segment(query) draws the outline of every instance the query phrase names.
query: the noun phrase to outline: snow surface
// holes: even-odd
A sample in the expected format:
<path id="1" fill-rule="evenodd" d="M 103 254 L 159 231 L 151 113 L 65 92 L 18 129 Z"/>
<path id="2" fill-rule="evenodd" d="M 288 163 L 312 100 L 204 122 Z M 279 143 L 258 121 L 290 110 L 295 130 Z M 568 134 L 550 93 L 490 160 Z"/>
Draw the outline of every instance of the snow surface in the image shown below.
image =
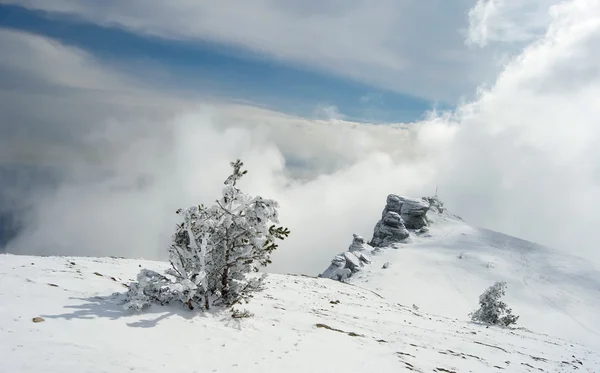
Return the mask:
<path id="1" fill-rule="evenodd" d="M 166 263 L 107 258 L 79 258 L 0 255 L 0 372 L 21 373 L 108 372 L 299 372 L 501 372 L 600 372 L 600 355 L 588 347 L 524 330 L 493 328 L 464 321 L 463 305 L 473 308 L 479 294 L 488 284 L 476 282 L 463 291 L 456 283 L 473 280 L 466 263 L 495 262 L 494 270 L 515 276 L 503 261 L 509 259 L 486 251 L 455 262 L 456 248 L 445 247 L 440 239 L 436 250 L 419 247 L 386 252 L 388 259 L 403 253 L 403 262 L 394 261 L 385 276 L 365 272 L 362 281 L 372 285 L 396 278 L 407 282 L 394 284 L 385 291 L 386 298 L 364 288 L 331 280 L 289 275 L 269 275 L 266 289 L 245 306 L 256 316 L 246 319 L 232 319 L 227 311 L 198 313 L 175 306 L 154 306 L 147 312 L 137 314 L 124 312 L 111 294 L 126 290 L 124 283 L 134 278 L 142 267 L 161 271 L 167 267 Z M 457 308 L 461 320 L 423 313 L 403 305 L 419 297 L 416 286 L 410 292 L 409 274 L 423 276 L 437 271 L 440 275 L 423 280 L 431 285 L 430 291 L 447 300 L 445 309 Z M 533 249 L 524 255 L 530 271 L 520 274 L 530 286 L 555 288 L 558 281 L 565 280 L 558 289 L 569 290 L 567 278 L 549 280 L 536 277 L 537 270 L 548 265 L 532 254 Z M 539 293 L 524 285 L 519 289 L 512 288 L 513 301 Z M 541 298 L 538 310 L 539 318 L 549 308 Z M 569 320 L 561 311 L 556 311 L 557 323 Z M 434 271 L 414 267 L 424 263 L 433 264 Z M 394 288 L 408 295 L 401 303 Z M 576 314 L 568 308 L 570 314 L 584 321 L 585 313 Z M 528 315 L 521 324 L 529 326 L 534 320 Z M 417 259 L 416 249 L 424 253 L 424 259 Z M 576 299 L 583 290 L 579 293 L 563 295 Z M 434 305 L 421 302 L 422 310 Z M 43 322 L 33 323 L 35 317 L 44 318 Z M 522 252 L 516 249 L 514 255 L 518 260 Z M 527 311 L 514 304 L 515 311 Z M 446 295 L 444 289 L 454 289 Z M 565 307 L 565 301 L 556 306 Z M 483 272 L 492 270 L 484 266 Z"/>
<path id="2" fill-rule="evenodd" d="M 348 281 L 352 283 L 378 292 L 391 301 L 418 305 L 422 311 L 464 320 L 468 320 L 468 313 L 476 309 L 479 295 L 497 281 L 506 281 L 507 293 L 503 300 L 513 309 L 513 313 L 520 316 L 517 325 L 533 331 L 577 342 L 600 350 L 600 272 L 582 259 L 526 241 L 492 231 L 472 227 L 449 213 L 440 214 L 430 211 L 427 217 L 433 221 L 428 232 L 420 235 L 412 231 L 409 239 L 393 248 L 383 248 L 380 253 L 372 257 L 373 264 L 364 267 Z M 392 264 L 386 269 L 381 268 L 387 261 Z"/>

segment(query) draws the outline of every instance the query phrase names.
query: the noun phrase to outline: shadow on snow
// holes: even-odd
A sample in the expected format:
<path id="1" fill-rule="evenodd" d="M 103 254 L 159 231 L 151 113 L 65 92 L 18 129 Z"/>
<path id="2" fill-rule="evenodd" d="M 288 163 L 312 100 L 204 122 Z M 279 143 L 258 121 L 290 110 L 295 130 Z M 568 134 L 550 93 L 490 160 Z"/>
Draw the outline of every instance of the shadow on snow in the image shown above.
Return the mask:
<path id="1" fill-rule="evenodd" d="M 220 308 L 214 308 L 210 311 L 190 310 L 184 308 L 185 306 L 177 304 L 161 306 L 162 305 L 154 305 L 142 311 L 138 312 L 124 309 L 121 304 L 119 296 L 112 295 L 108 296 L 98 296 L 83 298 L 70 298 L 70 299 L 83 301 L 81 304 L 64 306 L 69 312 L 53 315 L 40 315 L 44 318 L 49 319 L 61 319 L 70 320 L 79 319 L 88 320 L 101 318 L 113 320 L 126 319 L 131 319 L 132 321 L 126 323 L 127 327 L 150 328 L 157 326 L 162 321 L 169 318 L 174 317 L 182 318 L 188 320 L 192 320 L 199 317 L 204 318 L 216 318 L 229 327 L 234 327 L 239 329 L 240 325 L 238 320 L 232 318 L 230 314 L 226 309 Z M 145 319 L 139 319 L 144 316 L 149 316 Z"/>

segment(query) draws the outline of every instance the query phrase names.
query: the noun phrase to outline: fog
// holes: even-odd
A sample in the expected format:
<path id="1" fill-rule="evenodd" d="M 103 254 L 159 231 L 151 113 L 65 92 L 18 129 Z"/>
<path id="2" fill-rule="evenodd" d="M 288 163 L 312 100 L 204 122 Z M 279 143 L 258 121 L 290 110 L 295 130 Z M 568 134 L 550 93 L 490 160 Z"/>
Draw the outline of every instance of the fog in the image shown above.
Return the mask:
<path id="1" fill-rule="evenodd" d="M 13 54 L 0 56 L 1 77 L 26 69 L 23 82 L 26 92 L 3 89 L 1 131 L 11 135 L 0 137 L 2 165 L 43 166 L 57 170 L 58 181 L 32 189 L 10 188 L 10 199 L 28 208 L 19 217 L 25 228 L 6 247 L 16 253 L 140 257 L 165 260 L 170 235 L 176 222 L 175 209 L 197 203 L 211 204 L 218 196 L 232 160 L 242 158 L 249 172 L 240 185 L 245 191 L 280 201 L 282 223 L 293 232 L 275 254 L 270 271 L 316 274 L 325 269 L 333 255 L 348 248 L 354 232 L 369 238 L 390 192 L 416 197 L 433 194 L 436 188 L 448 208 L 472 224 L 498 230 L 598 261 L 600 256 L 596 249 L 595 228 L 600 225 L 600 216 L 595 207 L 600 205 L 600 68 L 600 3 L 592 1 L 571 1 L 552 7 L 547 31 L 510 59 L 491 85 L 479 89 L 476 100 L 463 103 L 450 113 L 431 113 L 421 122 L 391 125 L 358 124 L 337 119 L 321 120 L 295 117 L 251 106 L 178 97 L 144 85 L 99 63 L 87 53 L 38 36 L 3 30 L 0 35 L 3 45 L 12 45 Z M 86 87 L 76 86 L 70 74 L 54 74 L 54 67 L 84 76 Z M 51 66 L 40 62 L 48 53 L 57 58 Z M 11 132 L 7 118 L 21 129 Z M 86 95 L 73 95 L 83 89 L 90 90 Z"/>

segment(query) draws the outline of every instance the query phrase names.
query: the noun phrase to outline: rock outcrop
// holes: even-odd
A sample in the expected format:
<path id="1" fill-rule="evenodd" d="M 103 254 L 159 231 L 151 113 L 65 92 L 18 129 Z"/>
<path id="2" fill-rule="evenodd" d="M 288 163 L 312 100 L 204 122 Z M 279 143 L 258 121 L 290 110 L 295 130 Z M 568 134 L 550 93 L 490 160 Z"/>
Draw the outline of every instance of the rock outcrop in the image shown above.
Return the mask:
<path id="1" fill-rule="evenodd" d="M 366 250 L 371 251 L 373 248 L 369 245 L 368 245 L 363 237 L 359 235 L 355 234 L 353 234 L 353 241 L 351 245 L 349 246 L 348 251 L 350 252 Z"/>
<path id="2" fill-rule="evenodd" d="M 349 247 L 348 251 L 335 256 L 330 265 L 319 277 L 329 278 L 340 281 L 343 281 L 350 277 L 357 272 L 366 264 L 372 263 L 368 256 L 374 249 L 370 245 L 366 244 L 364 238 L 358 235 L 354 234 L 352 243 Z"/>
<path id="3" fill-rule="evenodd" d="M 390 247 L 407 239 L 412 234 L 419 237 L 428 237 L 429 223 L 435 222 L 435 217 L 430 215 L 428 220 L 427 214 L 441 215 L 453 218 L 460 218 L 449 213 L 444 207 L 443 203 L 437 196 L 418 199 L 412 199 L 396 195 L 391 193 L 387 198 L 385 207 L 382 212 L 382 218 L 376 224 L 371 241 L 367 244 L 361 236 L 354 234 L 353 240 L 347 251 L 334 257 L 330 265 L 319 277 L 329 278 L 341 281 L 345 281 L 371 262 L 371 255 L 375 255 L 386 247 Z M 390 268 L 390 262 L 383 263 L 382 269 Z"/>
<path id="4" fill-rule="evenodd" d="M 429 209 L 430 205 L 423 200 L 412 200 L 406 199 L 402 205 L 401 211 L 401 215 L 404 221 L 406 228 L 411 229 L 420 229 L 427 226 L 427 222 L 426 215 Z"/>
<path id="5" fill-rule="evenodd" d="M 409 233 L 404 224 L 402 217 L 398 213 L 391 211 L 387 211 L 380 221 L 376 224 L 373 237 L 370 243 L 371 246 L 376 247 L 385 247 L 390 246 L 395 243 L 399 243 L 409 237 Z"/>
<path id="6" fill-rule="evenodd" d="M 411 229 L 420 229 L 427 225 L 426 215 L 430 207 L 430 203 L 424 199 L 416 200 L 418 199 L 412 199 L 392 194 L 387 197 L 386 205 L 382 213 L 382 219 L 384 218 L 387 212 L 394 212 L 400 215 L 406 228 Z"/>

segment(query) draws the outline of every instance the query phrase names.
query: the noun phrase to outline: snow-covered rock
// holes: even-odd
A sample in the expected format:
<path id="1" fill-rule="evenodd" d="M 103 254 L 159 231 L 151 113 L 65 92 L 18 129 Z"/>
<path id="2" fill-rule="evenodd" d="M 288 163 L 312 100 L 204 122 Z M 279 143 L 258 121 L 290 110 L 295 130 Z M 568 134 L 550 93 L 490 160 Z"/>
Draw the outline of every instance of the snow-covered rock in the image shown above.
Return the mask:
<path id="1" fill-rule="evenodd" d="M 330 265 L 319 277 L 328 278 L 343 281 L 347 279 L 360 270 L 366 264 L 370 264 L 371 260 L 369 256 L 373 251 L 373 247 L 365 243 L 364 238 L 354 233 L 352 243 L 347 251 L 341 254 L 335 256 Z"/>
<path id="2" fill-rule="evenodd" d="M 402 218 L 398 212 L 388 211 L 376 225 L 374 231 L 373 237 L 370 243 L 371 246 L 378 247 L 385 247 L 390 246 L 395 243 L 399 243 L 409 237 L 409 232 L 405 226 Z"/>
<path id="3" fill-rule="evenodd" d="M 360 235 L 354 234 L 352 243 L 346 252 L 338 255 L 333 259 L 330 265 L 320 276 L 341 281 L 347 280 L 363 266 L 371 263 L 370 255 L 379 253 L 382 248 L 389 247 L 405 240 L 411 235 L 405 224 L 404 216 L 410 223 L 410 228 L 420 230 L 416 233 L 425 233 L 427 228 L 427 220 L 426 215 L 429 209 L 429 203 L 424 200 L 417 200 L 390 194 L 387 198 L 385 207 L 382 213 L 382 219 L 375 225 L 373 236 L 368 245 Z"/>
<path id="4" fill-rule="evenodd" d="M 429 203 L 429 209 L 440 214 L 444 213 L 445 209 L 443 201 L 436 196 L 432 196 L 434 197 L 423 197 L 423 200 Z"/>
<path id="5" fill-rule="evenodd" d="M 320 276 L 343 281 L 348 279 L 365 265 L 371 263 L 370 255 L 379 253 L 382 249 L 404 241 L 410 236 L 409 228 L 416 230 L 415 234 L 422 234 L 428 232 L 427 221 L 427 215 L 431 203 L 436 208 L 431 212 L 440 214 L 444 211 L 442 202 L 436 197 L 425 198 L 421 200 L 411 199 L 393 194 L 389 194 L 387 198 L 385 207 L 382 213 L 382 218 L 375 226 L 373 236 L 368 245 L 362 236 L 354 233 L 352 243 L 346 252 L 335 256 L 330 265 Z"/>
<path id="6" fill-rule="evenodd" d="M 428 211 L 430 206 L 427 202 L 423 200 L 419 200 L 405 199 L 402 205 L 401 212 L 401 216 L 404 221 L 405 227 L 409 229 L 420 229 L 427 225 L 426 215 Z"/>
<path id="7" fill-rule="evenodd" d="M 344 251 L 343 256 L 346 262 L 346 267 L 350 269 L 353 273 L 354 272 L 358 271 L 363 264 L 361 262 L 357 256 L 352 252 L 345 252 Z"/>
<path id="8" fill-rule="evenodd" d="M 386 204 L 382 212 L 382 219 L 384 218 L 388 211 L 397 212 L 395 213 L 401 214 L 402 205 L 405 199 L 406 198 L 393 194 L 389 194 L 391 195 L 388 195 L 386 200 Z"/>
<path id="9" fill-rule="evenodd" d="M 365 239 L 361 236 L 356 234 L 353 234 L 353 241 L 351 245 L 349 247 L 348 251 L 352 252 L 356 251 L 365 250 L 372 250 L 372 247 L 366 243 Z"/>
<path id="10" fill-rule="evenodd" d="M 388 212 L 394 212 L 398 214 L 402 217 L 405 227 L 411 229 L 419 229 L 427 225 L 426 215 L 430 207 L 430 203 L 424 199 L 412 199 L 394 194 L 390 194 L 387 198 L 385 207 L 382 212 L 382 220 Z"/>
<path id="11" fill-rule="evenodd" d="M 351 276 L 352 272 L 350 268 L 346 266 L 346 260 L 344 255 L 336 255 L 332 261 L 329 267 L 321 274 L 318 276 L 321 277 L 328 278 L 340 281 L 343 281 L 347 279 Z"/>
<path id="12" fill-rule="evenodd" d="M 371 262 L 371 261 L 367 255 L 366 256 L 364 252 L 360 252 L 356 251 L 352 253 L 357 256 L 362 263 L 366 264 L 370 264 Z"/>

